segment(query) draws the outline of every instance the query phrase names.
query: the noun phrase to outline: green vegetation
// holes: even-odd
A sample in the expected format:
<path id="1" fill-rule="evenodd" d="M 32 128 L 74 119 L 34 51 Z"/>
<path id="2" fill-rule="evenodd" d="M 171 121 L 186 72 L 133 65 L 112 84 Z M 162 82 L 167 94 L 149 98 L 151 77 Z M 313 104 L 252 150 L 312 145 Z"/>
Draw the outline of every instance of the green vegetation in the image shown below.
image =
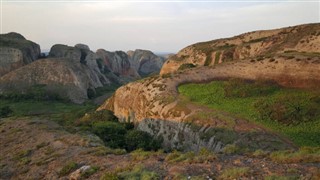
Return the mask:
<path id="1" fill-rule="evenodd" d="M 319 163 L 320 161 L 320 147 L 303 147 L 296 151 L 279 151 L 273 152 L 270 154 L 270 158 L 275 162 L 280 163 L 302 163 L 300 162 L 309 163 Z"/>
<path id="2" fill-rule="evenodd" d="M 249 168 L 245 167 L 234 167 L 236 168 L 225 169 L 219 177 L 219 179 L 236 179 L 247 176 L 249 173 Z"/>
<path id="3" fill-rule="evenodd" d="M 193 68 L 197 66 L 191 63 L 184 63 L 186 64 L 182 64 L 178 69 L 179 70 L 183 70 Z"/>
<path id="4" fill-rule="evenodd" d="M 139 180 L 156 180 L 160 179 L 160 176 L 155 172 L 149 170 L 144 167 L 145 166 L 139 165 L 135 165 L 137 166 L 122 168 L 124 169 L 116 169 L 115 171 L 111 172 L 107 172 L 99 179 L 102 180 L 118 180 L 122 179 Z"/>
<path id="5" fill-rule="evenodd" d="M 8 117 L 11 113 L 13 113 L 12 109 L 8 106 L 4 106 L 0 108 L 0 118 L 4 117 Z"/>
<path id="6" fill-rule="evenodd" d="M 64 166 L 63 166 L 61 170 L 60 170 L 58 174 L 59 174 L 60 177 L 67 175 L 78 168 L 79 166 L 77 163 L 73 162 L 69 162 Z"/>
<path id="7" fill-rule="evenodd" d="M 183 96 L 187 96 L 190 100 L 210 107 L 222 113 L 228 112 L 233 114 L 237 117 L 241 117 L 249 120 L 290 138 L 295 143 L 300 146 L 320 146 L 320 131 L 320 116 L 319 112 L 320 102 L 320 97 L 319 92 L 296 89 L 281 88 L 269 82 L 248 82 L 240 80 L 232 80 L 230 81 L 216 81 L 206 84 L 189 84 L 180 86 L 179 91 Z"/>
<path id="8" fill-rule="evenodd" d="M 23 93 L 14 91 L 6 93 L 0 94 L 0 100 L 22 101 L 26 100 L 43 101 L 61 101 L 65 99 L 59 95 L 60 94 L 55 93 L 49 91 L 51 90 L 47 90 L 47 85 L 43 84 L 36 84 L 38 85 L 34 85 L 28 89 L 24 92 Z"/>
<path id="9" fill-rule="evenodd" d="M 106 110 L 96 111 L 87 113 L 84 117 L 80 118 L 75 124 L 79 126 L 81 129 L 90 131 L 94 133 L 100 137 L 106 144 L 108 146 L 112 148 L 116 148 L 125 149 L 130 152 L 131 151 L 141 148 L 145 150 L 156 150 L 160 148 L 162 141 L 158 139 L 151 136 L 150 134 L 134 129 L 134 125 L 131 123 L 120 123 L 117 118 L 113 114 L 113 112 Z"/>
<path id="10" fill-rule="evenodd" d="M 118 174 L 119 179 L 124 179 L 141 180 L 153 180 L 160 179 L 159 175 L 156 173 L 152 171 L 150 171 L 146 169 L 142 166 L 135 166 L 132 170 L 128 171 L 125 171 Z"/>
<path id="11" fill-rule="evenodd" d="M 165 159 L 165 161 L 169 162 L 170 163 L 184 162 L 191 163 L 205 163 L 212 162 L 217 159 L 217 156 L 212 152 L 204 148 L 202 148 L 197 154 L 191 151 L 189 152 L 183 153 L 175 150 L 167 155 Z"/>

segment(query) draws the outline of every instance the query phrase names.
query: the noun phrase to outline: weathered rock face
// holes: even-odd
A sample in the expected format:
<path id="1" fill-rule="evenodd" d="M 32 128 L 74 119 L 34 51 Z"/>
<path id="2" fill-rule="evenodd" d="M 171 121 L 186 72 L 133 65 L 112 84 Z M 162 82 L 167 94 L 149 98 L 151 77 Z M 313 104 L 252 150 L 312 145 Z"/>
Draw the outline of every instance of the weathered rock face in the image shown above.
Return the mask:
<path id="1" fill-rule="evenodd" d="M 228 115 L 224 115 L 231 123 L 219 118 L 216 114 L 209 110 L 205 110 L 200 106 L 184 103 L 179 97 L 177 90 L 178 85 L 186 83 L 199 83 L 208 82 L 215 80 L 233 78 L 241 78 L 251 80 L 270 80 L 287 87 L 311 88 L 320 88 L 320 57 L 305 57 L 301 56 L 293 58 L 283 57 L 276 57 L 268 58 L 258 61 L 237 61 L 226 63 L 213 67 L 203 67 L 195 68 L 170 75 L 149 78 L 144 81 L 130 83 L 118 89 L 112 97 L 101 106 L 97 110 L 106 109 L 114 111 L 115 115 L 122 121 L 132 121 L 139 124 L 140 129 L 155 135 L 168 136 L 168 132 L 174 137 L 180 137 L 179 142 L 174 138 L 164 138 L 165 144 L 168 148 L 179 148 L 184 147 L 195 150 L 201 147 L 206 147 L 215 150 L 219 150 L 229 143 L 238 143 L 243 146 L 246 146 L 246 140 L 253 129 L 257 131 L 257 139 L 253 138 L 252 141 L 257 141 L 266 142 L 260 148 L 270 147 L 271 148 L 276 148 L 272 143 L 273 139 L 277 141 L 282 141 L 277 137 L 272 137 L 269 133 L 262 130 L 257 127 L 246 122 L 242 122 L 236 118 Z M 233 133 L 235 138 L 230 142 L 225 142 L 224 137 L 219 135 L 221 130 Z M 201 127 L 207 127 L 202 131 L 191 131 L 188 125 L 191 121 Z M 169 124 L 165 121 L 170 121 L 171 130 L 166 129 L 163 124 Z M 207 133 L 214 139 L 209 138 L 201 139 L 196 137 L 204 137 Z"/>
<path id="2" fill-rule="evenodd" d="M 316 24 L 309 24 L 272 30 L 262 31 L 256 31 L 243 34 L 231 38 L 221 39 L 193 44 L 181 50 L 175 55 L 168 59 L 161 70 L 160 74 L 164 74 L 174 72 L 183 64 L 191 63 L 200 66 L 210 66 L 229 61 L 246 59 L 256 57 L 270 56 L 287 52 L 320 53 L 320 23 Z"/>
<path id="3" fill-rule="evenodd" d="M 196 150 L 201 147 L 206 147 L 216 151 L 221 150 L 227 144 L 233 143 L 246 147 L 250 147 L 249 138 L 251 143 L 258 144 L 258 148 L 265 149 L 266 147 L 273 148 L 278 148 L 278 143 L 272 144 L 273 139 L 283 145 L 282 149 L 291 145 L 281 139 L 254 125 L 227 114 L 221 114 L 217 115 L 213 110 L 202 107 L 198 105 L 187 103 L 180 97 L 177 91 L 177 85 L 188 83 L 201 83 L 224 79 L 237 78 L 252 80 L 263 80 L 272 81 L 286 87 L 307 88 L 317 89 L 320 88 L 320 60 L 319 51 L 313 52 L 302 52 L 294 45 L 295 51 L 284 51 L 275 48 L 292 48 L 289 44 L 279 43 L 278 46 L 272 46 L 272 52 L 277 52 L 268 56 L 252 55 L 245 57 L 240 61 L 232 61 L 218 64 L 214 66 L 204 66 L 185 70 L 174 73 L 181 64 L 188 63 L 189 58 L 169 62 L 169 64 L 177 64 L 177 66 L 166 66 L 165 68 L 173 73 L 166 73 L 160 76 L 148 78 L 143 81 L 130 83 L 118 89 L 112 97 L 101 106 L 97 110 L 108 109 L 114 111 L 115 115 L 123 121 L 132 121 L 138 124 L 139 128 L 152 134 L 164 137 L 164 144 L 170 148 L 180 148 L 185 147 L 188 149 Z M 311 38 L 309 37 L 309 44 L 304 44 L 312 51 L 317 50 L 318 46 L 313 43 L 310 39 L 318 39 L 319 29 L 312 29 L 319 24 L 307 26 L 303 25 L 302 27 L 309 27 L 314 32 Z M 263 31 L 261 37 L 285 31 L 282 29 L 275 32 Z M 194 55 L 195 64 L 203 60 L 197 58 L 199 54 L 195 53 Z M 199 126 L 196 131 L 192 131 L 192 127 L 190 123 Z M 260 45 L 271 43 L 268 41 L 261 41 Z M 179 52 L 182 53 L 187 49 L 194 48 L 190 46 Z M 292 31 L 294 34 L 299 28 L 295 27 Z M 266 46 L 267 50 L 261 49 L 256 51 L 267 51 L 271 52 Z M 229 134 L 228 138 L 222 135 Z M 288 33 L 286 37 L 292 37 Z M 300 37 L 299 33 L 294 35 Z M 172 128 L 167 129 L 168 125 Z M 259 35 L 254 33 L 255 37 Z"/>
<path id="4" fill-rule="evenodd" d="M 0 37 L 0 76 L 24 65 L 32 62 L 38 58 L 40 54 L 40 46 L 37 44 L 31 41 L 25 39 L 22 35 L 15 33 L 10 33 L 6 34 L 1 34 Z"/>
<path id="5" fill-rule="evenodd" d="M 44 88 L 47 94 L 56 94 L 65 99 L 70 100 L 75 103 L 82 103 L 88 99 L 87 94 L 88 89 L 94 89 L 95 83 L 92 79 L 90 70 L 84 65 L 80 63 L 73 63 L 67 59 L 59 58 L 53 59 L 42 59 L 35 62 L 22 67 L 14 71 L 10 72 L 6 74 L 0 78 L 0 93 L 9 93 L 13 92 L 18 93 L 24 93 L 33 87 L 37 85 L 44 85 Z"/>
<path id="6" fill-rule="evenodd" d="M 0 76 L 5 74 L 24 65 L 23 59 L 23 55 L 21 51 L 19 49 L 11 48 L 0 47 L 0 58 L 1 56 L 0 65 Z"/>
<path id="7" fill-rule="evenodd" d="M 110 82 L 107 77 L 106 77 L 101 73 L 97 63 L 98 58 L 95 53 L 92 52 L 87 45 L 82 44 L 78 44 L 74 47 L 71 47 L 66 45 L 62 45 L 58 44 L 59 45 L 54 45 L 51 49 L 49 53 L 49 57 L 56 58 L 65 58 L 65 60 L 71 61 L 74 63 L 80 63 L 86 66 L 88 69 L 90 73 L 90 78 L 92 79 L 92 83 L 94 87 L 94 88 L 104 86 L 102 85 L 110 84 Z"/>
<path id="8" fill-rule="evenodd" d="M 154 73 L 159 73 L 162 66 L 164 62 L 164 58 L 157 56 L 153 53 L 151 51 L 138 49 L 134 51 L 129 51 L 127 52 L 128 56 L 132 59 L 130 61 L 135 70 L 142 76 L 146 76 L 151 74 Z"/>
<path id="9" fill-rule="evenodd" d="M 128 56 L 125 52 L 121 51 L 110 52 L 103 49 L 98 49 L 96 53 L 101 62 L 101 66 L 102 65 L 106 72 L 110 71 L 114 73 L 117 77 L 118 76 L 120 81 L 122 81 L 126 82 L 131 81 L 140 77 L 133 67 L 131 67 L 130 61 Z"/>

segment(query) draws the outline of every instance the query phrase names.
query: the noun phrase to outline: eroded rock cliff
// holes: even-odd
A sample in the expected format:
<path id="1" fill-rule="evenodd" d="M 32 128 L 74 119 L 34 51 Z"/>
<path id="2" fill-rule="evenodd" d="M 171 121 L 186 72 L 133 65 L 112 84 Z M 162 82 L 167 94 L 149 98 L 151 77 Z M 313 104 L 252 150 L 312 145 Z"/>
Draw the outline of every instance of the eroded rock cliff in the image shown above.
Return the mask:
<path id="1" fill-rule="evenodd" d="M 320 53 L 320 23 L 315 24 L 308 24 L 272 30 L 256 31 L 242 34 L 231 38 L 227 38 L 197 43 L 182 49 L 175 55 L 170 57 L 162 67 L 160 74 L 164 74 L 177 71 L 182 64 L 188 64 L 190 63 L 199 66 L 212 66 L 224 62 L 236 60 L 241 60 L 254 57 L 268 57 L 287 52 Z"/>
<path id="2" fill-rule="evenodd" d="M 163 64 L 165 59 L 154 54 L 152 51 L 138 49 L 134 51 L 128 51 L 127 53 L 130 58 L 131 58 L 130 62 L 134 68 L 141 76 L 146 76 L 155 73 L 159 73 L 161 68 Z"/>
<path id="3" fill-rule="evenodd" d="M 21 35 L 17 33 L 10 33 L 6 34 L 0 34 L 0 58 L 1 56 L 0 63 L 0 76 L 20 67 L 26 64 L 28 64 L 34 61 L 39 58 L 40 52 L 40 46 L 37 44 L 31 41 L 27 40 Z"/>
<path id="4" fill-rule="evenodd" d="M 232 61 L 223 63 L 218 63 L 213 66 L 202 66 L 205 59 L 200 57 L 198 52 L 189 51 L 188 55 L 193 58 L 192 63 L 198 64 L 199 67 L 178 71 L 177 68 L 182 64 L 189 63 L 192 58 L 186 57 L 185 59 L 169 61 L 162 72 L 173 72 L 171 73 L 164 73 L 160 76 L 153 77 L 137 82 L 130 83 L 118 89 L 112 97 L 97 110 L 106 109 L 112 110 L 123 121 L 132 121 L 138 124 L 139 128 L 150 133 L 164 138 L 164 144 L 170 148 L 183 148 L 196 150 L 200 147 L 206 147 L 216 151 L 223 149 L 228 144 L 236 144 L 241 146 L 250 147 L 250 143 L 259 144 L 255 148 L 284 148 L 290 146 L 287 141 L 259 127 L 231 115 L 225 114 L 218 114 L 213 110 L 207 109 L 198 105 L 188 103 L 177 93 L 177 85 L 188 83 L 200 83 L 232 78 L 238 78 L 252 80 L 265 80 L 275 82 L 282 86 L 300 88 L 308 88 L 315 89 L 320 88 L 320 58 L 318 48 L 318 44 L 314 44 L 319 40 L 317 24 L 271 31 L 263 31 L 263 33 L 253 33 L 251 37 L 262 39 L 266 36 L 277 34 L 288 30 L 286 37 L 291 37 L 290 32 L 295 36 L 301 37 L 302 35 L 295 33 L 301 28 L 310 28 L 313 35 L 308 35 L 308 39 L 303 50 L 309 49 L 309 52 L 300 50 L 296 44 L 280 42 L 276 45 L 272 46 L 272 51 L 277 53 L 262 56 L 258 53 L 254 55 L 248 55 L 236 61 Z M 271 46 L 267 46 L 253 52 L 264 51 L 270 51 Z M 269 40 L 260 40 L 260 45 L 265 44 L 270 44 Z M 180 51 L 178 55 L 190 48 L 195 49 L 192 45 Z M 218 43 L 222 43 L 221 39 L 213 42 Z M 176 66 L 169 65 L 176 62 Z M 297 42 L 302 43 L 300 38 Z M 231 39 L 227 41 L 231 44 Z M 279 147 L 279 143 L 284 146 Z M 307 32 L 300 32 L 304 34 Z"/>

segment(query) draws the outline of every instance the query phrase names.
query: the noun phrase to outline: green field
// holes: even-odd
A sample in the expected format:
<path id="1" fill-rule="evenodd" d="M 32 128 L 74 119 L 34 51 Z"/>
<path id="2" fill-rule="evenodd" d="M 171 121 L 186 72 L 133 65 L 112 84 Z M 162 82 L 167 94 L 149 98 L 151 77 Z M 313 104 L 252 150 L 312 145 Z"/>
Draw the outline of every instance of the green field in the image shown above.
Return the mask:
<path id="1" fill-rule="evenodd" d="M 186 96 L 190 101 L 205 105 L 216 110 L 233 114 L 237 117 L 245 119 L 256 124 L 261 125 L 273 131 L 281 134 L 289 138 L 298 146 L 320 146 L 320 112 L 319 92 L 284 88 L 269 84 L 260 85 L 255 83 L 222 81 L 215 81 L 207 84 L 191 84 L 181 85 L 178 89 L 181 95 L 182 96 Z M 268 104 L 273 104 L 272 108 L 277 112 L 273 113 L 273 117 L 281 116 L 282 121 L 276 121 L 271 118 L 267 118 L 262 116 L 259 110 L 263 112 L 268 109 L 261 105 Z M 284 111 L 283 104 L 287 104 L 287 108 Z M 281 113 L 288 115 L 283 118 Z M 260 109 L 257 108 L 258 105 Z"/>

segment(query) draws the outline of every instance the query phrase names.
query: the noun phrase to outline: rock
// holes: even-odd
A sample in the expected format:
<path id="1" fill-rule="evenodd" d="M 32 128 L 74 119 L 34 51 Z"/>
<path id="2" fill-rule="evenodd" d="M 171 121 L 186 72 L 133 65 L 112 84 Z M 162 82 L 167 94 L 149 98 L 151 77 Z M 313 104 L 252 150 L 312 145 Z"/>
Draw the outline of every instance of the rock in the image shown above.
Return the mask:
<path id="1" fill-rule="evenodd" d="M 88 45 L 82 44 L 78 43 L 80 44 L 76 44 L 75 47 L 79 49 L 84 49 L 82 50 L 90 51 L 90 49 Z"/>
<path id="2" fill-rule="evenodd" d="M 75 103 L 82 103 L 88 99 L 87 92 L 88 94 L 88 89 L 93 89 L 96 87 L 96 83 L 92 77 L 91 71 L 84 65 L 80 63 L 75 63 L 62 58 L 56 58 L 54 59 L 50 58 L 48 59 L 42 59 L 35 62 L 22 67 L 16 70 L 6 74 L 0 78 L 0 93 L 2 94 L 14 92 L 17 93 L 25 93 L 31 90 L 33 87 L 41 85 L 44 91 L 48 94 L 57 95 L 64 99 L 67 99 Z"/>
<path id="3" fill-rule="evenodd" d="M 7 73 L 24 65 L 23 59 L 23 55 L 21 51 L 21 50 L 13 48 L 0 47 L 0 55 L 1 59 L 0 64 L 0 76 Z"/>
<path id="4" fill-rule="evenodd" d="M 215 151 L 219 151 L 229 143 L 238 143 L 245 147 L 251 146 L 246 139 L 251 136 L 249 131 L 243 127 L 256 131 L 257 133 L 251 142 L 266 142 L 268 146 L 262 145 L 260 148 L 268 147 L 276 149 L 278 143 L 284 145 L 279 149 L 291 146 L 287 143 L 258 127 L 247 122 L 240 121 L 231 116 L 226 118 L 233 122 L 232 126 L 222 118 L 220 118 L 204 108 L 193 104 L 189 105 L 178 98 L 177 87 L 182 84 L 189 83 L 203 83 L 222 79 L 237 78 L 249 80 L 253 80 L 271 81 L 286 87 L 316 89 L 320 89 L 320 56 L 316 55 L 318 51 L 310 53 L 320 47 L 314 42 L 319 40 L 320 36 L 320 23 L 287 28 L 271 31 L 262 31 L 255 33 L 249 33 L 244 36 L 238 36 L 234 39 L 215 40 L 201 44 L 189 46 L 180 51 L 176 57 L 181 59 L 172 59 L 167 62 L 162 69 L 162 75 L 148 78 L 128 84 L 119 88 L 110 99 L 98 108 L 98 110 L 107 109 L 113 111 L 120 121 L 126 122 L 131 121 L 137 124 L 140 129 L 154 135 L 164 137 L 164 144 L 168 147 L 196 150 L 201 147 L 206 147 Z M 244 48 L 243 40 L 253 48 L 258 46 L 251 44 L 256 42 L 259 35 L 264 39 L 259 39 L 259 44 L 268 49 L 259 49 L 255 55 L 249 53 L 244 59 L 227 62 L 212 66 L 204 66 L 203 63 L 207 61 L 207 56 L 200 52 L 208 50 L 207 45 L 214 49 L 213 43 L 219 48 L 220 55 L 216 56 L 214 51 L 212 57 L 219 57 L 219 62 L 224 62 L 221 59 L 236 56 L 238 51 L 237 48 Z M 198 64 L 199 67 L 188 69 L 175 73 L 178 67 L 187 62 Z M 230 142 L 224 142 L 225 138 L 219 135 L 221 129 L 230 129 L 223 134 L 233 134 L 235 138 Z M 295 40 L 291 39 L 290 43 L 282 40 L 281 43 L 276 39 L 286 32 L 286 37 L 295 38 Z M 309 39 L 309 43 L 305 42 L 305 46 L 300 49 L 297 43 L 299 44 L 302 36 Z M 188 127 L 188 123 L 183 122 L 193 122 L 198 128 L 195 134 L 191 133 L 192 127 Z M 279 45 L 268 46 L 274 42 L 267 38 L 263 38 L 272 36 Z M 275 52 L 266 56 L 261 56 L 258 51 L 263 51 L 268 52 Z M 232 42 L 234 44 L 242 44 L 238 47 L 232 46 L 234 51 L 227 50 Z M 206 134 L 210 129 L 209 137 L 196 133 L 202 133 Z M 207 137 L 206 140 L 202 140 L 196 137 Z M 249 44 L 250 38 L 250 34 L 254 41 Z M 222 48 L 226 41 L 230 44 Z M 290 48 L 296 51 L 283 51 Z M 272 144 L 273 140 L 279 142 Z M 194 48 L 200 48 L 196 52 Z M 309 52 L 301 52 L 308 49 Z M 266 47 L 272 48 L 271 50 Z"/>
<path id="5" fill-rule="evenodd" d="M 97 63 L 97 58 L 96 54 L 91 51 L 90 51 L 88 46 L 83 44 L 77 44 L 76 47 L 73 47 L 65 45 L 57 44 L 52 47 L 49 53 L 49 57 L 58 58 L 66 58 L 66 60 L 70 60 L 74 62 L 75 63 L 80 63 L 86 66 L 90 72 L 90 76 L 92 80 L 92 83 L 94 88 L 98 87 L 102 87 L 104 85 L 109 85 L 110 83 L 109 79 L 101 73 Z"/>
<path id="6" fill-rule="evenodd" d="M 37 44 L 31 41 L 27 40 L 21 35 L 17 33 L 10 33 L 6 34 L 1 34 L 0 37 L 0 76 L 22 66 L 30 63 L 38 59 L 40 55 L 40 46 Z"/>
<path id="7" fill-rule="evenodd" d="M 145 76 L 149 75 L 153 73 L 159 73 L 162 66 L 164 62 L 164 58 L 157 56 L 153 53 L 151 51 L 138 49 L 134 51 L 128 51 L 127 53 L 128 55 L 131 59 L 131 61 L 130 61 L 132 65 L 135 69 L 140 75 L 141 76 Z"/>
<path id="8" fill-rule="evenodd" d="M 65 58 L 71 60 L 73 60 L 75 62 L 80 62 L 81 55 L 81 51 L 78 48 L 65 45 L 59 44 L 55 44 L 57 45 L 52 46 L 49 53 L 48 57 L 51 58 Z"/>
<path id="9" fill-rule="evenodd" d="M 125 52 L 121 51 L 110 52 L 103 49 L 98 49 L 96 53 L 101 62 L 101 66 L 104 66 L 101 68 L 106 69 L 103 71 L 110 72 L 110 71 L 114 74 L 119 77 L 118 79 L 123 82 L 126 82 L 134 80 L 140 78 L 139 74 L 137 73 L 130 63 L 129 57 Z"/>
<path id="10" fill-rule="evenodd" d="M 71 174 L 69 177 L 69 180 L 78 180 L 82 178 L 82 174 L 83 174 L 90 170 L 91 168 L 92 167 L 88 165 L 84 165 L 86 166 L 83 166 L 72 173 Z"/>
<path id="11" fill-rule="evenodd" d="M 320 26 L 319 22 L 314 24 L 308 24 L 271 30 L 255 31 L 243 34 L 230 38 L 219 39 L 210 41 L 197 43 L 186 47 L 181 50 L 175 55 L 171 56 L 162 67 L 160 74 L 175 73 L 182 64 L 189 64 L 191 63 L 200 66 L 213 66 L 225 62 L 241 60 L 252 58 L 256 58 L 278 54 L 287 53 L 287 54 L 296 52 L 301 54 L 314 53 L 320 52 Z"/>

